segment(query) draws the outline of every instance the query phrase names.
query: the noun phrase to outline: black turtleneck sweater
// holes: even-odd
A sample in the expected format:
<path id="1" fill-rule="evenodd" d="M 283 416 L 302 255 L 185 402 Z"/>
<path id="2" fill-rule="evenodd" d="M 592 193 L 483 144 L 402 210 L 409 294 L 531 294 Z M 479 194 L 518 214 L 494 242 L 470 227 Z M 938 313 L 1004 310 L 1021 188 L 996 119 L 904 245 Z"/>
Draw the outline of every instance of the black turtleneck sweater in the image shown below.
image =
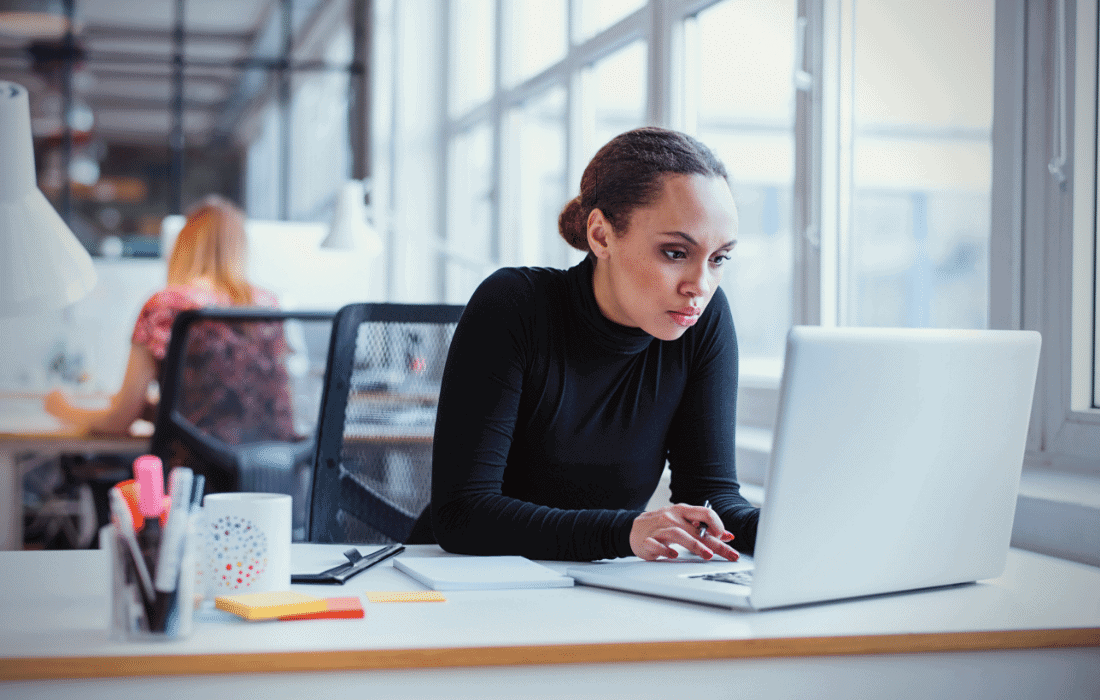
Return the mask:
<path id="1" fill-rule="evenodd" d="M 433 447 L 432 516 L 436 540 L 448 551 L 471 554 L 516 554 L 535 559 L 588 560 L 632 555 L 628 537 L 633 523 L 655 490 L 667 459 L 671 469 L 672 501 L 700 505 L 707 499 L 736 538 L 731 545 L 748 554 L 753 549 L 759 512 L 741 496 L 735 472 L 734 428 L 737 379 L 737 351 L 734 327 L 725 294 L 719 288 L 698 322 L 675 341 L 660 341 L 641 330 L 610 322 L 599 310 L 593 293 L 593 264 L 590 257 L 571 269 L 503 268 L 486 279 L 473 294 L 453 337 L 442 382 Z"/>

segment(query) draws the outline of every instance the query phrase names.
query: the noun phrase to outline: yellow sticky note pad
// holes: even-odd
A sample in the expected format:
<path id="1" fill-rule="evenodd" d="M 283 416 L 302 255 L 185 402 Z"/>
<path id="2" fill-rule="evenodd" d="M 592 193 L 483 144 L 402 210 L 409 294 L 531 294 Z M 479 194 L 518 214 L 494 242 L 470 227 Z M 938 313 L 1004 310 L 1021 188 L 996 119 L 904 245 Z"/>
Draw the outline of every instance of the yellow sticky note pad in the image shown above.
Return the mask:
<path id="1" fill-rule="evenodd" d="M 428 591 L 384 591 L 366 592 L 365 594 L 369 602 L 376 603 L 399 602 L 446 602 L 446 598 L 438 591 L 426 590 Z"/>
<path id="2" fill-rule="evenodd" d="M 325 599 L 291 591 L 275 591 L 271 592 L 251 593 L 231 596 L 219 596 L 215 598 L 215 607 L 250 620 L 269 619 L 287 615 L 317 613 L 327 610 L 327 603 Z"/>

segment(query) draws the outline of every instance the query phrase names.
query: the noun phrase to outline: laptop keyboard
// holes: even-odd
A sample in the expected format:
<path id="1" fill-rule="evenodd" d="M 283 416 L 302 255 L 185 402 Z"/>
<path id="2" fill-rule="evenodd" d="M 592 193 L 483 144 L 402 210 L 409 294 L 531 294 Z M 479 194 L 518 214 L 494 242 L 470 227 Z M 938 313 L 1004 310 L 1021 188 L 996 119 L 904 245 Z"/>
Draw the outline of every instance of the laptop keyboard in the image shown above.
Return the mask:
<path id="1" fill-rule="evenodd" d="M 687 577 L 690 578 L 696 578 L 704 580 L 723 582 L 738 585 L 747 586 L 751 586 L 752 580 L 752 570 L 745 571 L 727 572 L 722 572 L 698 574 Z"/>

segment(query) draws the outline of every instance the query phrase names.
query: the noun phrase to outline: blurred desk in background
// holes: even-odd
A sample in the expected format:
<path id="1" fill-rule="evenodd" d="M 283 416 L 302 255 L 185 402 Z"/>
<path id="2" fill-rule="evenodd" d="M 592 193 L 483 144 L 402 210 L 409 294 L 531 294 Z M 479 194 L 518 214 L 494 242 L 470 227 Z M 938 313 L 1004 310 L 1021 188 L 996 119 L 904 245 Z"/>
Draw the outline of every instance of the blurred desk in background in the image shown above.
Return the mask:
<path id="1" fill-rule="evenodd" d="M 90 435 L 64 424 L 46 412 L 43 406 L 45 393 L 0 391 L 0 550 L 20 550 L 23 545 L 23 519 L 22 478 L 26 471 L 49 459 L 64 453 L 124 453 L 141 452 L 148 448 L 150 437 L 146 434 L 114 435 Z M 106 405 L 107 396 L 81 397 L 81 406 Z M 33 455 L 34 459 L 20 460 L 21 455 Z"/>

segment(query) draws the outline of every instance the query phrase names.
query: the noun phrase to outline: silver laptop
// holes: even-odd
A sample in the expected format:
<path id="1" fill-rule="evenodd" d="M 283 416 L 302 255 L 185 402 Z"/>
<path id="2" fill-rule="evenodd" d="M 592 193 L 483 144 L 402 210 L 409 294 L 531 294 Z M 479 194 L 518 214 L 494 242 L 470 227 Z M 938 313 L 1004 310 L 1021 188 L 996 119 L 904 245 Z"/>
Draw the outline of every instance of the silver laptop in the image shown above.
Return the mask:
<path id="1" fill-rule="evenodd" d="M 754 556 L 735 562 L 706 562 L 692 555 L 650 563 L 632 558 L 571 567 L 567 573 L 579 583 L 735 608 L 761 609 L 956 584 L 999 576 L 1003 572 L 1010 541 L 1040 351 L 1040 334 L 1030 331 L 995 331 L 796 327 L 789 331 L 777 419 Z"/>

